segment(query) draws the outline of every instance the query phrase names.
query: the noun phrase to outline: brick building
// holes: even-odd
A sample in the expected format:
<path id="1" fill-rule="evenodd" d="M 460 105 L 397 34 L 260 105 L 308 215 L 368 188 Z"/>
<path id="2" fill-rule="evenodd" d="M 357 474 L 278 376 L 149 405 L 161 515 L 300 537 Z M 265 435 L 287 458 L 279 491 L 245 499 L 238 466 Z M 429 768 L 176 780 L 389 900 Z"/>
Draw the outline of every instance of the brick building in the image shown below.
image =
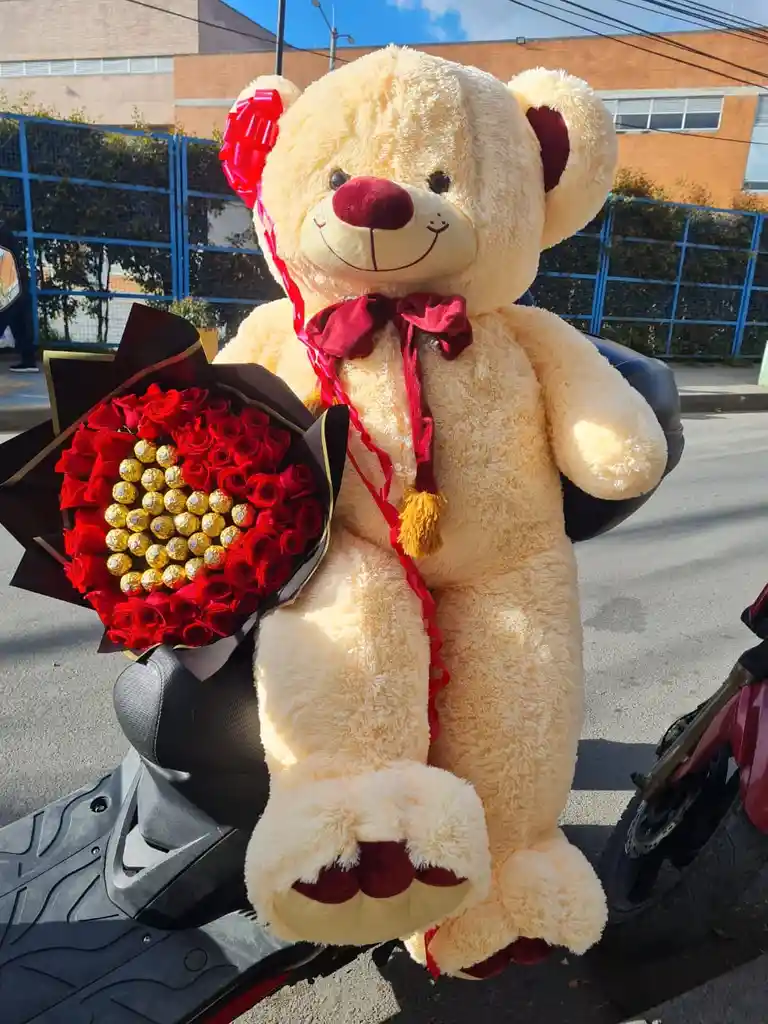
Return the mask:
<path id="1" fill-rule="evenodd" d="M 735 194 L 746 188 L 768 192 L 768 86 L 740 84 L 727 76 L 768 83 L 768 50 L 763 42 L 720 32 L 689 32 L 667 37 L 683 44 L 742 66 L 766 71 L 762 79 L 722 64 L 722 73 L 686 66 L 661 55 L 653 56 L 609 39 L 590 37 L 433 45 L 423 45 L 420 49 L 487 70 L 505 81 L 526 68 L 539 65 L 564 69 L 588 81 L 611 106 L 619 129 L 621 166 L 640 169 L 674 194 L 680 192 L 680 180 L 707 189 L 716 204 L 730 205 Z M 176 119 L 189 133 L 205 137 L 221 126 L 232 100 L 250 79 L 273 70 L 272 54 L 241 54 L 179 57 L 174 64 Z M 302 87 L 327 71 L 327 61 L 318 54 L 295 51 L 286 55 L 285 74 Z M 695 64 L 709 65 L 706 59 L 657 41 L 627 36 L 626 40 Z M 340 56 L 348 60 L 367 52 L 360 49 L 342 49 Z"/>
<path id="2" fill-rule="evenodd" d="M 219 0 L 160 0 L 148 7 L 130 0 L 4 0 L 0 5 L 0 91 L 11 103 L 31 95 L 34 100 L 65 115 L 82 109 L 93 122 L 129 126 L 138 110 L 145 122 L 156 128 L 173 126 L 175 113 L 174 60 L 177 54 L 194 55 L 226 54 L 246 50 L 256 58 L 261 50 L 273 51 L 275 35 Z"/>

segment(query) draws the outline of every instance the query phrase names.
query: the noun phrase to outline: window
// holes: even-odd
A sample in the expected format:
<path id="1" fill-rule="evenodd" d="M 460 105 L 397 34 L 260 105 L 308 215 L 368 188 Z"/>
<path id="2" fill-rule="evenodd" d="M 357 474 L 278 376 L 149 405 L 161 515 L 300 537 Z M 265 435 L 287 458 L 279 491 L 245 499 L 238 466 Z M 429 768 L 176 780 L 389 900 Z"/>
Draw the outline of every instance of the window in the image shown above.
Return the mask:
<path id="1" fill-rule="evenodd" d="M 25 77 L 109 75 L 173 73 L 173 58 L 151 56 L 128 58 L 103 58 L 76 60 L 20 61 L 0 62 L 0 78 Z"/>
<path id="2" fill-rule="evenodd" d="M 744 188 L 751 191 L 763 191 L 768 192 L 768 95 L 763 95 L 758 100 L 757 111 L 747 161 Z"/>
<path id="3" fill-rule="evenodd" d="M 654 131 L 710 131 L 719 129 L 723 96 L 687 97 L 671 97 L 616 98 L 604 100 L 612 115 L 618 132 Z"/>

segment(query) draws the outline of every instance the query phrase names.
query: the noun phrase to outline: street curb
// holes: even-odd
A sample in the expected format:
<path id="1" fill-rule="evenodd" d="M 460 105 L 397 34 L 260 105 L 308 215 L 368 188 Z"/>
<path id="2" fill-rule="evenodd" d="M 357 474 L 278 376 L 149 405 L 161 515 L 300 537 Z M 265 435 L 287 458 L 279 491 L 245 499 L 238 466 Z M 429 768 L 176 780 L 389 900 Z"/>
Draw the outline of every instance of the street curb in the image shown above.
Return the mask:
<path id="1" fill-rule="evenodd" d="M 4 408 L 0 404 L 0 433 L 14 433 L 26 430 L 50 418 L 50 408 L 46 405 L 39 404 L 30 406 L 8 407 Z"/>
<path id="2" fill-rule="evenodd" d="M 768 412 L 768 389 L 764 392 L 756 392 L 692 393 L 681 393 L 681 411 L 683 415 L 696 413 Z"/>

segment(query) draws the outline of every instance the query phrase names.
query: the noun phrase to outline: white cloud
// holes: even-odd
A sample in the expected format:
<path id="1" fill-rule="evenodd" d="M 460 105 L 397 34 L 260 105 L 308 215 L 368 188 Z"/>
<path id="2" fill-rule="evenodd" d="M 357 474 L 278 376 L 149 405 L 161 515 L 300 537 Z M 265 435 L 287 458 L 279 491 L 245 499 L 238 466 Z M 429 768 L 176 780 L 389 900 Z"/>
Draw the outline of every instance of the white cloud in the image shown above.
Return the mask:
<path id="1" fill-rule="evenodd" d="M 429 15 L 435 40 L 443 40 L 446 32 L 446 19 L 458 19 L 464 39 L 473 40 L 509 39 L 518 36 L 534 38 L 580 34 L 580 30 L 556 19 L 555 14 L 598 32 L 607 33 L 620 31 L 619 27 L 586 20 L 586 13 L 562 4 L 559 8 L 551 7 L 545 2 L 549 14 L 534 13 L 508 0 L 387 0 L 393 6 L 405 9 L 421 9 Z M 622 4 L 613 0 L 578 0 L 586 6 L 635 25 L 647 31 L 669 31 L 704 28 L 704 24 L 692 25 Z M 736 17 L 764 23 L 766 19 L 766 0 L 709 0 L 710 5 Z M 532 6 L 539 6 L 536 0 L 531 0 Z"/>

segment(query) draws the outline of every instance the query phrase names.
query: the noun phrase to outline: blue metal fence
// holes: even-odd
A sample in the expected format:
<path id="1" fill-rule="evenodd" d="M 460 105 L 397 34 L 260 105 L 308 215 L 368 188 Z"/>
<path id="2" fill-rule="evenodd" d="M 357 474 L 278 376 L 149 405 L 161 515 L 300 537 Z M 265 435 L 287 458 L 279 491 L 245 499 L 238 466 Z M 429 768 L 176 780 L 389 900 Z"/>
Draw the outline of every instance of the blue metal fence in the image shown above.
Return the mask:
<path id="1" fill-rule="evenodd" d="M 231 334 L 250 307 L 280 294 L 258 250 L 247 209 L 230 193 L 219 167 L 215 142 L 137 130 L 104 128 L 0 112 L 0 216 L 26 241 L 39 341 L 46 345 L 115 345 L 132 301 L 165 303 L 191 296 L 204 302 L 224 334 Z M 763 214 L 613 196 L 593 223 L 575 237 L 543 254 L 536 299 L 586 331 L 611 337 L 665 358 L 758 358 L 768 340 L 768 232 Z"/>

